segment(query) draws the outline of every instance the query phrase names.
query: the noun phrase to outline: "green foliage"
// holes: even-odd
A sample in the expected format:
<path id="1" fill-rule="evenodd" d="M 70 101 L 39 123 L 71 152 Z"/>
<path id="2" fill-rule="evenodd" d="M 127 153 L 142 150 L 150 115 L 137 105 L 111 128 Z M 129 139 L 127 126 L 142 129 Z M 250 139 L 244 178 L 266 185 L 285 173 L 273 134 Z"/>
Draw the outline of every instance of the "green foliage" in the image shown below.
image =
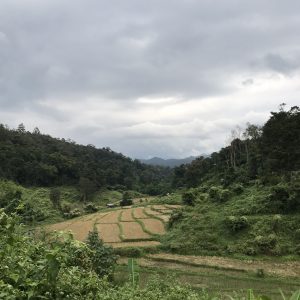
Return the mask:
<path id="1" fill-rule="evenodd" d="M 129 206 L 133 204 L 132 197 L 131 199 L 131 195 L 130 193 L 126 191 L 126 192 L 123 193 L 123 197 L 121 201 L 120 200 L 120 205 L 123 206 Z"/>
<path id="2" fill-rule="evenodd" d="M 81 213 L 80 209 L 76 208 L 74 209 L 69 212 L 64 213 L 64 217 L 69 219 L 78 217 L 82 215 L 82 211 Z"/>
<path id="3" fill-rule="evenodd" d="M 296 106 L 285 112 L 282 106 L 279 112 L 272 112 L 271 117 L 261 129 L 258 125 L 248 124 L 248 126 L 243 134 L 239 133 L 239 129 L 232 132 L 232 140 L 229 145 L 218 152 L 212 153 L 208 158 L 201 157 L 195 160 L 190 165 L 185 165 L 175 168 L 174 173 L 173 185 L 176 187 L 195 187 L 211 179 L 215 181 L 215 184 L 221 184 L 225 186 L 229 186 L 233 183 L 238 184 L 246 184 L 252 179 L 261 179 L 264 183 L 273 184 L 281 183 L 282 177 L 290 177 L 291 173 L 299 171 L 300 167 L 300 158 L 299 154 L 300 150 L 300 108 Z"/>
<path id="4" fill-rule="evenodd" d="M 260 235 L 255 237 L 254 242 L 254 243 L 259 249 L 262 253 L 266 254 L 270 253 L 270 251 L 274 249 L 277 243 L 277 237 L 275 234 L 271 234 L 267 236 L 262 236 Z"/>
<path id="5" fill-rule="evenodd" d="M 298 253 L 295 247 L 299 244 L 300 240 L 297 232 L 300 222 L 300 214 L 295 212 L 291 214 L 282 213 L 278 214 L 271 205 L 268 196 L 270 193 L 270 187 L 258 185 L 255 181 L 243 187 L 243 192 L 238 195 L 232 192 L 227 201 L 223 202 L 211 201 L 211 196 L 205 197 L 209 194 L 200 194 L 198 198 L 203 195 L 202 200 L 195 202 L 195 206 L 183 206 L 181 210 L 174 211 L 170 218 L 168 225 L 169 229 L 166 235 L 162 237 L 163 248 L 180 254 L 223 255 L 243 254 L 248 255 L 294 255 Z M 223 188 L 207 182 L 197 188 L 197 191 L 213 191 L 213 197 L 224 189 Z"/>
<path id="6" fill-rule="evenodd" d="M 0 258 L 2 263 L 0 265 L 0 287 L 1 299 L 58 299 L 73 298 L 79 299 L 79 295 L 83 298 L 91 298 L 100 287 L 101 285 L 96 274 L 93 270 L 93 263 L 91 259 L 93 252 L 89 247 L 82 243 L 74 240 L 69 236 L 58 235 L 48 236 L 47 240 L 43 241 L 35 240 L 31 237 L 26 235 L 22 227 L 18 226 L 15 218 L 7 216 L 4 212 L 0 212 Z"/>
<path id="7" fill-rule="evenodd" d="M 228 228 L 233 232 L 236 232 L 248 227 L 249 226 L 249 222 L 247 218 L 248 217 L 243 216 L 239 217 L 234 216 L 230 216 L 226 218 L 225 223 Z"/>
<path id="8" fill-rule="evenodd" d="M 183 204 L 191 206 L 194 206 L 195 205 L 195 201 L 197 198 L 197 194 L 195 190 L 190 189 L 190 190 L 187 191 L 182 194 L 182 200 Z"/>
<path id="9" fill-rule="evenodd" d="M 98 231 L 97 230 L 95 226 L 93 230 L 91 233 L 90 231 L 86 242 L 89 247 L 93 252 L 91 256 L 92 266 L 93 269 L 97 275 L 101 277 L 106 276 L 110 278 L 112 278 L 115 262 L 116 264 L 116 258 L 117 258 L 114 254 L 112 248 L 104 245 L 102 240 L 99 237 Z"/>
<path id="10" fill-rule="evenodd" d="M 98 211 L 98 209 L 94 203 L 88 202 L 90 203 L 88 203 L 84 206 L 84 210 L 88 213 L 93 213 Z"/>
<path id="11" fill-rule="evenodd" d="M 60 209 L 61 205 L 61 193 L 59 188 L 52 188 L 51 190 L 50 188 L 50 193 L 49 197 L 51 202 L 52 202 L 54 207 L 58 209 Z"/>
<path id="12" fill-rule="evenodd" d="M 108 148 L 97 149 L 91 145 L 85 146 L 79 145 L 70 140 L 52 138 L 50 135 L 41 134 L 38 129 L 31 133 L 25 130 L 25 126 L 21 123 L 18 130 L 11 130 L 0 123 L 0 177 L 14 181 L 27 186 L 55 186 L 78 185 L 81 177 L 90 180 L 80 183 L 82 195 L 84 200 L 92 196 L 89 191 L 90 182 L 92 182 L 97 190 L 103 187 L 113 187 L 113 189 L 134 189 L 144 193 L 153 192 L 157 194 L 165 193 L 170 187 L 172 170 L 168 168 L 155 166 L 149 166 L 141 163 L 137 160 L 133 160 L 115 152 Z"/>
<path id="13" fill-rule="evenodd" d="M 130 280 L 132 284 L 133 287 L 137 286 L 139 282 L 139 279 L 138 266 L 135 259 L 131 258 L 129 258 L 128 261 L 128 267 Z"/>
<path id="14" fill-rule="evenodd" d="M 83 201 L 85 202 L 91 198 L 96 191 L 96 185 L 93 181 L 88 178 L 84 177 L 80 177 L 79 184 L 79 189 L 82 195 Z"/>
<path id="15" fill-rule="evenodd" d="M 172 227 L 179 221 L 183 218 L 183 213 L 180 209 L 179 211 L 174 211 L 172 212 L 168 222 L 168 227 L 170 228 Z"/>
<path id="16" fill-rule="evenodd" d="M 209 196 L 212 201 L 219 202 L 224 202 L 228 200 L 231 195 L 231 192 L 227 189 L 223 189 L 222 187 L 212 186 L 209 190 Z"/>
<path id="17" fill-rule="evenodd" d="M 231 188 L 232 192 L 237 195 L 238 195 L 242 194 L 244 190 L 244 186 L 243 185 L 239 183 L 236 183 L 232 185 Z"/>

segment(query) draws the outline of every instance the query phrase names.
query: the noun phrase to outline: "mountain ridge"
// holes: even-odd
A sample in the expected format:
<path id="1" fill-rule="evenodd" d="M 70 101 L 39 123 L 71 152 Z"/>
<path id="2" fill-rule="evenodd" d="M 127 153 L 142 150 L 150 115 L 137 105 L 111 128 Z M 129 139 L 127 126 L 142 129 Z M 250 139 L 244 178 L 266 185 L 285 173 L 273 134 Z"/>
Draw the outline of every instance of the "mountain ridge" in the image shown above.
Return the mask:
<path id="1" fill-rule="evenodd" d="M 160 166 L 171 167 L 171 168 L 182 165 L 182 164 L 186 164 L 190 163 L 197 158 L 201 156 L 207 157 L 207 155 L 203 154 L 202 155 L 196 156 L 191 156 L 184 158 L 180 159 L 172 158 L 168 159 L 164 159 L 159 157 L 153 157 L 149 159 L 139 159 L 139 161 L 145 164 L 156 166 Z"/>

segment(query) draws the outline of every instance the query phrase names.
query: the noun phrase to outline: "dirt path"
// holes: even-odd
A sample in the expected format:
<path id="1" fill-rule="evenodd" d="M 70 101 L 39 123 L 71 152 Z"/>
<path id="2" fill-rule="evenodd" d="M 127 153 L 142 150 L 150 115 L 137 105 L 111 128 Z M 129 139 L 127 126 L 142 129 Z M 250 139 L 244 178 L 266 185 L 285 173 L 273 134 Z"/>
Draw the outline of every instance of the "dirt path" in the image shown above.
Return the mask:
<path id="1" fill-rule="evenodd" d="M 150 254 L 147 256 L 147 260 L 142 263 L 150 265 L 149 264 L 151 260 L 153 266 L 157 265 L 158 267 L 160 262 L 164 262 L 164 264 L 168 269 L 168 265 L 171 269 L 173 264 L 179 264 L 184 265 L 187 271 L 191 266 L 208 267 L 219 268 L 231 270 L 256 272 L 258 269 L 262 269 L 266 274 L 287 277 L 287 276 L 298 277 L 300 276 L 300 262 L 281 262 L 263 261 L 245 260 L 241 260 L 229 258 L 211 256 L 187 256 L 172 254 L 162 253 L 157 254 Z"/>

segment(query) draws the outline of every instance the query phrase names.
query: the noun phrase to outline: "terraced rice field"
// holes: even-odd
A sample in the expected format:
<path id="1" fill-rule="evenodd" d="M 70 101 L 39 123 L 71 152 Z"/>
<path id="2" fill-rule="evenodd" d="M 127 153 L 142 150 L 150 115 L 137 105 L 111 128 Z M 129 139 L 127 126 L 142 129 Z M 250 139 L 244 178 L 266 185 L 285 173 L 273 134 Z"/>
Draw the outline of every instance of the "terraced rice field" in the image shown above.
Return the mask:
<path id="1" fill-rule="evenodd" d="M 119 209 L 114 209 L 110 211 L 95 213 L 59 223 L 50 225 L 44 228 L 48 231 L 71 231 L 76 239 L 83 241 L 87 238 L 89 231 L 92 231 L 95 225 L 97 229 L 103 242 L 114 247 L 131 247 L 154 246 L 160 245 L 157 236 L 165 234 L 165 224 L 168 220 L 171 212 L 178 207 L 167 205 L 152 205 L 145 207 L 138 207 Z"/>

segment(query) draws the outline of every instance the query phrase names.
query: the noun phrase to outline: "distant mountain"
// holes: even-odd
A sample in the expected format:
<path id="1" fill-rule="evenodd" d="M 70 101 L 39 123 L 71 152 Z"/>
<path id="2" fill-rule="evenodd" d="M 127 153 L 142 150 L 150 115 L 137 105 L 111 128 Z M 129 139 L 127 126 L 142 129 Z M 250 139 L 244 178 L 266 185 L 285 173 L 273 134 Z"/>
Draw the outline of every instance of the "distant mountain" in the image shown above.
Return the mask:
<path id="1" fill-rule="evenodd" d="M 191 156 L 186 158 L 180 159 L 163 159 L 158 157 L 154 157 L 150 159 L 139 159 L 141 162 L 149 165 L 164 166 L 173 168 L 174 167 L 179 166 L 183 164 L 187 164 L 190 163 L 198 157 L 196 156 Z M 205 156 L 207 155 L 203 155 L 201 156 Z"/>

